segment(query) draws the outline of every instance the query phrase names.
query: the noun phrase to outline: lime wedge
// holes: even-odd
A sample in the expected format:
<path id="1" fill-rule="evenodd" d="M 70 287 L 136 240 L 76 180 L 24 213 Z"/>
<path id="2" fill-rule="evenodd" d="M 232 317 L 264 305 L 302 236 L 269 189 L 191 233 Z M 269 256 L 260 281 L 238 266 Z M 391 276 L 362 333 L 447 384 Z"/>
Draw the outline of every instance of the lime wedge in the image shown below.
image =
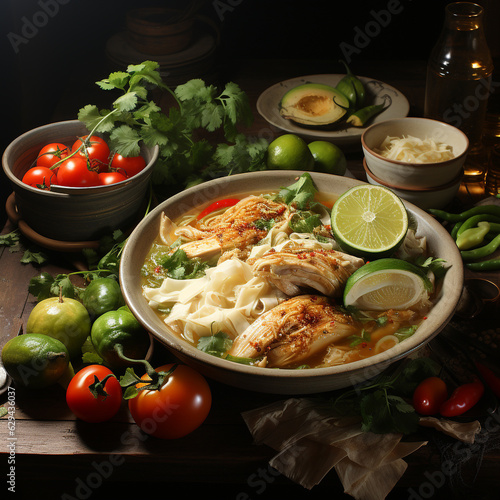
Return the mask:
<path id="1" fill-rule="evenodd" d="M 367 184 L 354 187 L 345 192 L 334 204 L 331 216 L 331 225 L 334 236 L 339 245 L 348 253 L 362 257 L 377 258 L 390 256 L 402 243 L 406 235 L 408 227 L 408 216 L 404 205 L 400 198 L 387 188 L 374 185 Z"/>
<path id="2" fill-rule="evenodd" d="M 347 280 L 343 297 L 345 306 L 353 306 L 363 310 L 384 310 L 393 309 L 400 310 L 412 308 L 426 301 L 433 289 L 432 282 L 422 270 L 413 264 L 398 259 L 386 258 L 369 262 L 354 272 Z"/>

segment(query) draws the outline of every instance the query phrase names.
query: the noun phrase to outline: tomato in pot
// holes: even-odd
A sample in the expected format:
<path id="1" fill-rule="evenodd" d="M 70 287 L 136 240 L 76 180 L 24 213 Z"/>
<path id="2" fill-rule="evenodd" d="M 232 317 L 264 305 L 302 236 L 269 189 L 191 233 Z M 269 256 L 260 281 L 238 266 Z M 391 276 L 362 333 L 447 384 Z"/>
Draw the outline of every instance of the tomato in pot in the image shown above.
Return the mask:
<path id="1" fill-rule="evenodd" d="M 119 154 L 114 153 L 109 166 L 111 170 L 115 170 L 125 174 L 127 177 L 131 177 L 135 175 L 141 171 L 146 167 L 146 162 L 142 156 L 130 157 L 125 157 Z"/>
<path id="2" fill-rule="evenodd" d="M 57 174 L 57 182 L 52 183 L 70 187 L 88 187 L 100 185 L 100 180 L 97 172 L 89 167 L 86 159 L 76 156 L 65 159 L 60 165 Z"/>
<path id="3" fill-rule="evenodd" d="M 163 439 L 174 439 L 183 437 L 194 431 L 204 422 L 210 411 L 212 400 L 210 388 L 204 377 L 189 366 L 168 364 L 155 369 L 156 372 L 167 372 L 173 369 L 158 390 L 141 389 L 138 395 L 129 400 L 129 410 L 134 420 L 145 433 Z M 141 379 L 148 381 L 149 377 L 146 373 Z M 137 387 L 143 386 L 146 384 L 138 384 Z"/>
<path id="4" fill-rule="evenodd" d="M 70 152 L 69 148 L 65 144 L 54 142 L 56 143 L 50 143 L 44 146 L 40 151 L 37 158 L 36 162 L 37 166 L 41 166 L 49 168 L 53 167 L 55 164 L 68 156 Z M 57 167 L 56 167 L 54 171 L 57 171 Z"/>
<path id="5" fill-rule="evenodd" d="M 103 172 L 107 170 L 109 162 L 110 149 L 106 141 L 98 136 L 94 135 L 90 137 L 86 136 L 80 138 L 74 143 L 71 149 L 72 152 L 79 151 L 75 154 L 84 159 L 88 159 L 92 167 L 100 172 Z"/>
<path id="6" fill-rule="evenodd" d="M 31 186 L 34 187 L 45 190 L 49 189 L 51 184 L 56 178 L 56 174 L 49 168 L 42 166 L 35 166 L 27 171 L 22 178 L 22 182 Z"/>
<path id="7" fill-rule="evenodd" d="M 94 423 L 106 421 L 112 418 L 120 410 L 122 399 L 122 389 L 119 382 L 110 369 L 101 365 L 89 365 L 77 372 L 70 382 L 66 391 L 66 400 L 69 408 L 77 417 L 84 421 Z"/>
<path id="8" fill-rule="evenodd" d="M 102 185 L 108 185 L 117 183 L 122 181 L 127 180 L 127 177 L 121 173 L 116 171 L 111 171 L 109 172 L 101 172 L 98 174 Z"/>

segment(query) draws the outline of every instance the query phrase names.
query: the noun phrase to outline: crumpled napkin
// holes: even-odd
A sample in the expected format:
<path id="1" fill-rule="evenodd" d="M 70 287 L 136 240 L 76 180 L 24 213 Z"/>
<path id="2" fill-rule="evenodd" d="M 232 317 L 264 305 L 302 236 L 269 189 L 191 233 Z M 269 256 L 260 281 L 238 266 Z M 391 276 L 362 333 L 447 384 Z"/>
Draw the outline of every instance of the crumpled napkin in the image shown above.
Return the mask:
<path id="1" fill-rule="evenodd" d="M 243 412 L 242 416 L 254 439 L 255 444 L 266 444 L 279 452 L 268 462 L 271 466 L 290 479 L 308 489 L 319 483 L 331 469 L 335 469 L 344 487 L 344 492 L 359 500 L 383 500 L 400 479 L 407 467 L 406 462 L 402 459 L 428 443 L 426 441 L 416 442 L 401 442 L 403 434 L 377 434 L 362 431 L 360 418 L 354 417 L 344 417 L 336 415 L 332 409 L 308 398 L 291 398 L 284 401 L 279 401 L 258 409 Z M 466 424 L 430 418 L 422 419 L 422 425 L 432 426 L 465 442 L 473 442 L 476 434 L 481 429 L 478 422 Z"/>

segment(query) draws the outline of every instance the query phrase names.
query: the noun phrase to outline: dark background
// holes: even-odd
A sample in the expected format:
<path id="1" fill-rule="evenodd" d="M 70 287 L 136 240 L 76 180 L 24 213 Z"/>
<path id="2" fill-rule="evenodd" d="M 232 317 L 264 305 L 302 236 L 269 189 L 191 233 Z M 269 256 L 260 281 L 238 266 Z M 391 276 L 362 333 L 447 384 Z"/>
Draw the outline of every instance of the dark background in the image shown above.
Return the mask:
<path id="1" fill-rule="evenodd" d="M 188 0 L 141 1 L 133 0 L 0 0 L 0 33 L 2 115 L 1 152 L 18 135 L 34 127 L 60 119 L 75 119 L 79 108 L 94 101 L 95 81 L 120 68 L 110 62 L 105 53 L 106 43 L 113 34 L 125 30 L 125 13 L 131 8 L 162 5 L 175 8 L 185 6 Z M 449 0 L 310 0 L 306 1 L 278 0 L 205 0 L 199 12 L 210 18 L 220 32 L 220 42 L 216 61 L 221 79 L 229 80 L 245 66 L 248 60 L 263 59 L 272 65 L 274 60 L 289 61 L 289 78 L 298 76 L 294 71 L 294 60 L 317 60 L 317 72 L 342 73 L 338 60 L 344 56 L 341 47 L 354 46 L 354 38 L 377 14 L 389 20 L 378 35 L 371 37 L 368 44 L 352 56 L 352 67 L 362 60 L 426 59 L 440 32 L 444 17 L 444 8 Z M 478 1 L 487 9 L 486 24 L 492 52 L 497 52 L 499 26 L 498 0 Z M 31 21 L 43 6 L 52 12 L 46 24 L 38 28 L 35 35 L 14 47 L 13 37 L 20 36 L 27 21 Z M 4 198 L 11 190 L 2 172 L 1 181 L 0 216 L 3 216 Z M 72 102 L 61 109 L 60 102 Z"/>

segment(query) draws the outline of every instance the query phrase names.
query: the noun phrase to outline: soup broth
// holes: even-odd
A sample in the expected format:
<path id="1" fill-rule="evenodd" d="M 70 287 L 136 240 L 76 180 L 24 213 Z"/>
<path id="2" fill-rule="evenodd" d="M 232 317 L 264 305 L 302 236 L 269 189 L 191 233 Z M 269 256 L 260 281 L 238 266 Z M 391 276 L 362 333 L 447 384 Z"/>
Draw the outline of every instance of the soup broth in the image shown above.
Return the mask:
<path id="1" fill-rule="evenodd" d="M 204 207 L 196 208 L 173 221 L 164 216 L 160 231 L 143 266 L 143 294 L 170 332 L 200 349 L 228 360 L 257 366 L 294 369 L 330 366 L 356 361 L 382 352 L 411 336 L 422 322 L 432 306 L 432 297 L 411 310 L 363 311 L 344 308 L 342 300 L 342 290 L 349 273 L 364 264 L 363 260 L 341 252 L 330 231 L 329 214 L 335 200 L 327 195 L 316 195 L 315 200 L 321 203 L 312 210 L 299 210 L 274 199 L 276 193 L 257 194 L 247 193 L 237 196 L 241 201 L 232 206 L 217 210 L 202 219 L 197 219 Z M 339 289 L 324 291 L 326 274 L 331 274 L 330 282 L 340 282 Z M 308 274 L 301 284 L 300 276 Z M 273 262 L 267 267 L 266 259 Z"/>

